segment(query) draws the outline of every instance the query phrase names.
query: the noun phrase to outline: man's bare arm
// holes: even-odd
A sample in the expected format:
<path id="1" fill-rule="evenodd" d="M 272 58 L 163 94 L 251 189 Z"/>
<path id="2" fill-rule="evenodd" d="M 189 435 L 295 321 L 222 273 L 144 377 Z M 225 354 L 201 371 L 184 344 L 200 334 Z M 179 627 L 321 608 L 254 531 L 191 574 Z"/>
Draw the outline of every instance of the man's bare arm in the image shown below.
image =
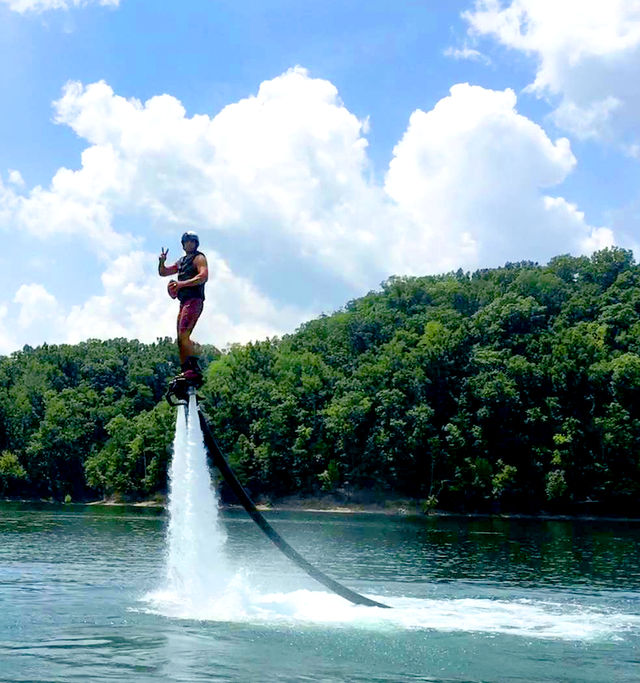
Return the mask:
<path id="1" fill-rule="evenodd" d="M 178 267 L 177 262 L 169 266 L 166 266 L 165 263 L 168 253 L 168 248 L 166 249 L 162 246 L 160 257 L 159 255 L 158 274 L 161 276 L 165 276 L 172 275 L 178 272 Z"/>

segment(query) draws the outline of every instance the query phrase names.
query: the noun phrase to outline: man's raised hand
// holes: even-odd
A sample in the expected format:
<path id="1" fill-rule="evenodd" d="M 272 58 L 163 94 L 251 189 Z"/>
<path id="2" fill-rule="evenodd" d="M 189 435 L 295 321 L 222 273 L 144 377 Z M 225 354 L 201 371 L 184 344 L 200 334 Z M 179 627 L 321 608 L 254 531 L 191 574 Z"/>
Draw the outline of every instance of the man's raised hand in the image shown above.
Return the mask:
<path id="1" fill-rule="evenodd" d="M 169 249 L 167 248 L 161 247 L 161 253 L 159 257 L 160 262 L 164 263 L 165 262 L 168 254 Z"/>

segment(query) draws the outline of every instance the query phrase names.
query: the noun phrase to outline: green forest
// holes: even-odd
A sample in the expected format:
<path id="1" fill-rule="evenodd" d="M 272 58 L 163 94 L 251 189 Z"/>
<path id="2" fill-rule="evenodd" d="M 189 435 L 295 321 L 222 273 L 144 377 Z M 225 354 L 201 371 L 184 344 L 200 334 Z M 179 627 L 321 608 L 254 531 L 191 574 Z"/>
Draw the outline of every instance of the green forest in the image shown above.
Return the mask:
<path id="1" fill-rule="evenodd" d="M 199 393 L 213 430 L 239 476 L 254 497 L 276 500 L 283 496 L 329 494 L 348 497 L 367 491 L 379 501 L 402 496 L 419 501 L 423 510 L 636 515 L 640 489 L 640 270 L 630 251 L 611 247 L 587 257 L 557 256 L 544 266 L 530 262 L 508 263 L 504 267 L 421 277 L 391 277 L 379 289 L 346 304 L 340 311 L 307 322 L 292 334 L 218 351 L 214 346 L 203 346 L 206 381 Z M 0 360 L 0 496 L 81 501 L 115 496 L 125 500 L 147 499 L 166 491 L 176 412 L 163 399 L 168 380 L 178 372 L 176 345 L 168 338 L 149 345 L 123 339 L 24 348 Z"/>

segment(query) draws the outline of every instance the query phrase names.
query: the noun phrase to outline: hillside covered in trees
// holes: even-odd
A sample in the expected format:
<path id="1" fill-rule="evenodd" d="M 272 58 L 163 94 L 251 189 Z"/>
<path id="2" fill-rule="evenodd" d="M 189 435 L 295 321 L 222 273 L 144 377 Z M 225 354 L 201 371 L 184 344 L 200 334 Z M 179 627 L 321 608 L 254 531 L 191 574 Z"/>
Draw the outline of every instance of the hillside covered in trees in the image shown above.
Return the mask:
<path id="1" fill-rule="evenodd" d="M 533 263 L 508 264 L 502 268 L 436 276 L 389 278 L 379 290 L 347 304 L 341 311 L 308 322 L 293 334 L 217 352 L 207 347 L 207 381 L 200 393 L 213 428 L 241 479 L 255 496 L 371 491 L 380 496 L 406 496 L 424 500 L 424 507 L 456 511 L 581 512 L 635 515 L 640 491 L 640 270 L 629 251 L 608 248 L 589 257 L 558 256 L 543 267 Z M 162 398 L 168 378 L 177 372 L 176 350 L 169 338 L 150 345 L 121 340 L 24 349 L 0 360 L 0 495 L 85 499 L 115 494 L 141 499 L 165 490 L 175 414 Z"/>

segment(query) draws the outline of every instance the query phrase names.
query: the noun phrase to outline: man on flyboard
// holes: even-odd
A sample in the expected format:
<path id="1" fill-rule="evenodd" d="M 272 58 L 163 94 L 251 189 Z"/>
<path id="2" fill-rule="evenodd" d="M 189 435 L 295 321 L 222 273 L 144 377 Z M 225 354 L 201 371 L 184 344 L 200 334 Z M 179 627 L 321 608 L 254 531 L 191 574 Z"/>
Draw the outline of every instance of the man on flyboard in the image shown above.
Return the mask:
<path id="1" fill-rule="evenodd" d="M 195 232 L 187 231 L 182 236 L 181 241 L 185 254 L 172 265 L 165 265 L 168 249 L 162 247 L 159 259 L 158 272 L 161 277 L 177 274 L 177 281 L 172 279 L 168 285 L 168 292 L 171 297 L 180 301 L 180 307 L 177 320 L 177 340 L 182 371 L 180 377 L 192 386 L 198 387 L 202 385 L 202 376 L 198 363 L 196 345 L 190 337 L 203 308 L 205 283 L 208 279 L 208 267 L 205 255 L 198 250 L 199 238 Z"/>

